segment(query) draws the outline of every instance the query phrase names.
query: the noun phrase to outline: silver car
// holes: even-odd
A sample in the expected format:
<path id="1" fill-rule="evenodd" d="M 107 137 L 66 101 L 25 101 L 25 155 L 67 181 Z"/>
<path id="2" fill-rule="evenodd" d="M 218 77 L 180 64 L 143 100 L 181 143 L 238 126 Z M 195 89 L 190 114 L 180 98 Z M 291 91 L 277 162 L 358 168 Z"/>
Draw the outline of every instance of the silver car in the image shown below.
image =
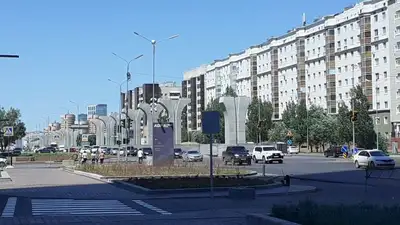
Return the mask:
<path id="1" fill-rule="evenodd" d="M 199 151 L 195 150 L 188 150 L 190 151 L 185 151 L 182 156 L 183 161 L 192 162 L 202 162 L 203 160 L 203 156 Z"/>

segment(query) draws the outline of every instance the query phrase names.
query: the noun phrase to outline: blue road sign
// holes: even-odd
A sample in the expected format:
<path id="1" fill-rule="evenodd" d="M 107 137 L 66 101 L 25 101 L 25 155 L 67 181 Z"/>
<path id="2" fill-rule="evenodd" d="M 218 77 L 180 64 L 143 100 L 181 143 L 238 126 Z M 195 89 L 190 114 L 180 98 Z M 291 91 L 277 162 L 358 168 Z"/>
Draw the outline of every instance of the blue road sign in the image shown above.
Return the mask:
<path id="1" fill-rule="evenodd" d="M 3 128 L 4 136 L 9 137 L 14 136 L 13 127 L 9 126 L 7 126 Z"/>
<path id="2" fill-rule="evenodd" d="M 218 111 L 206 111 L 202 113 L 202 132 L 206 134 L 214 134 L 219 133 L 220 129 L 220 125 L 219 123 L 220 119 L 220 115 Z"/>
<path id="3" fill-rule="evenodd" d="M 343 152 L 343 153 L 348 151 L 348 148 L 345 144 L 343 147 L 342 145 L 341 152 Z"/>
<path id="4" fill-rule="evenodd" d="M 358 152 L 358 148 L 356 147 L 354 147 L 353 152 L 353 154 L 356 154 Z"/>
<path id="5" fill-rule="evenodd" d="M 287 140 L 287 144 L 289 145 L 292 145 L 293 141 L 292 143 L 292 140 Z"/>

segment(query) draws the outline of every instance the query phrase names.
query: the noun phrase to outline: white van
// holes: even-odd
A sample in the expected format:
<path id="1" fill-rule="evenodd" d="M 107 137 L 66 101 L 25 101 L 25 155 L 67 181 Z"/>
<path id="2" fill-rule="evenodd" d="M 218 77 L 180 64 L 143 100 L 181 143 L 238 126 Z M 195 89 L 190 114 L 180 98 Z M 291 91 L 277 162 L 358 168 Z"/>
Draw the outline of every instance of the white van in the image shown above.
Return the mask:
<path id="1" fill-rule="evenodd" d="M 275 145 L 258 145 L 253 148 L 252 154 L 252 158 L 255 163 L 258 163 L 258 161 L 262 161 L 265 163 L 272 163 L 274 162 L 283 163 L 283 160 L 284 156 L 282 152 L 276 149 Z"/>

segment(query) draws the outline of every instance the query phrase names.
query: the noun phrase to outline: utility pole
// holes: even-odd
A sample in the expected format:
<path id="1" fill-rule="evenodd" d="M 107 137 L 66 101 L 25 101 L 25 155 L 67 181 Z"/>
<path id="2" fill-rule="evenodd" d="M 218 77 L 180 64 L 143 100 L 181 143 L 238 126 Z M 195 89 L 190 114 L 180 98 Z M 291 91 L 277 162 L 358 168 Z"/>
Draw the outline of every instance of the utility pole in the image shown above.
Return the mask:
<path id="1" fill-rule="evenodd" d="M 355 98 L 354 94 L 355 75 L 354 77 L 355 69 L 356 65 L 353 65 L 352 72 L 352 81 L 353 95 L 351 101 L 352 114 L 352 118 L 356 117 L 355 116 L 355 102 L 354 104 Z M 355 122 L 356 121 L 352 120 L 352 140 L 353 144 L 352 149 L 352 153 L 355 149 Z"/>
<path id="2" fill-rule="evenodd" d="M 259 125 L 258 130 L 259 134 L 258 135 L 258 144 L 261 144 L 261 126 L 262 128 L 261 123 L 261 102 L 259 98 L 258 97 L 258 102 L 257 100 L 258 106 L 258 127 Z"/>

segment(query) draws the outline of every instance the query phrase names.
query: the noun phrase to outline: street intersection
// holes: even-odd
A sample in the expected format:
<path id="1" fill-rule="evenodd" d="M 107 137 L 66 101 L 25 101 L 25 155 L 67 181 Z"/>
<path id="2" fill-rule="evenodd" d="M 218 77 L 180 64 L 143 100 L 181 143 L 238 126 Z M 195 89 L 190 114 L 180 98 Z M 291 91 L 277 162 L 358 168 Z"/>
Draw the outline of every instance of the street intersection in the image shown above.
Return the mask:
<path id="1" fill-rule="evenodd" d="M 244 224 L 244 216 L 248 213 L 268 213 L 273 205 L 291 203 L 311 198 L 315 201 L 330 204 L 340 203 L 349 204 L 363 202 L 383 204 L 394 204 L 400 199 L 400 195 L 395 190 L 400 187 L 397 170 L 387 179 L 375 178 L 369 179 L 365 186 L 364 171 L 355 169 L 351 161 L 345 159 L 306 155 L 286 156 L 284 164 L 267 164 L 265 169 L 267 174 L 288 175 L 294 176 L 293 184 L 316 186 L 319 190 L 315 193 L 273 196 L 259 196 L 254 200 L 237 201 L 226 198 L 194 198 L 189 196 L 185 198 L 158 198 L 158 196 L 148 196 L 136 193 L 112 184 L 66 172 L 54 165 L 19 165 L 7 170 L 13 181 L 8 183 L 0 183 L 0 224 L 72 224 L 76 223 L 95 224 L 122 224 L 127 221 L 140 224 Z M 260 173 L 263 169 L 263 164 L 259 163 L 247 167 Z"/>

